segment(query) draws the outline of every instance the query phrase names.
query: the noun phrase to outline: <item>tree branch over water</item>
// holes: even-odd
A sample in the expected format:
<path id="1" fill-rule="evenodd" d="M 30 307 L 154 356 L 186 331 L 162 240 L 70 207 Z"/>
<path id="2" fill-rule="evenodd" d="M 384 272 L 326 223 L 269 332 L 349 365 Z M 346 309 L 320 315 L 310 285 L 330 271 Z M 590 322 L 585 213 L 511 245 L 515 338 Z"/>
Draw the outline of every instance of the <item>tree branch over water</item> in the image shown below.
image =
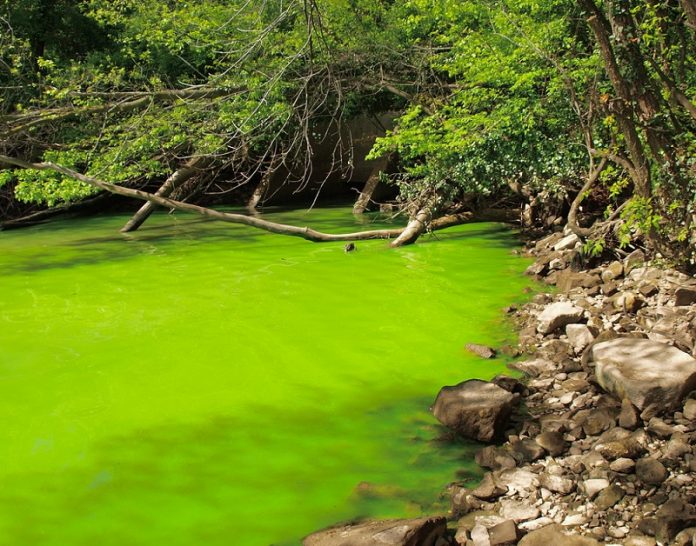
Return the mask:
<path id="1" fill-rule="evenodd" d="M 215 220 L 246 225 L 273 233 L 299 237 L 314 242 L 331 242 L 397 238 L 391 246 L 414 243 L 417 238 L 399 239 L 409 228 L 402 228 L 360 231 L 351 233 L 333 234 L 321 232 L 308 227 L 301 227 L 273 222 L 256 217 L 240 214 L 220 211 L 160 196 L 147 192 L 121 186 L 85 175 L 63 166 L 50 162 L 34 163 L 11 157 L 0 155 L 0 162 L 26 169 L 50 170 L 114 194 L 137 199 L 172 209 L 198 214 Z M 470 221 L 473 215 L 466 212 L 443 216 L 431 221 L 427 226 L 430 232 Z"/>

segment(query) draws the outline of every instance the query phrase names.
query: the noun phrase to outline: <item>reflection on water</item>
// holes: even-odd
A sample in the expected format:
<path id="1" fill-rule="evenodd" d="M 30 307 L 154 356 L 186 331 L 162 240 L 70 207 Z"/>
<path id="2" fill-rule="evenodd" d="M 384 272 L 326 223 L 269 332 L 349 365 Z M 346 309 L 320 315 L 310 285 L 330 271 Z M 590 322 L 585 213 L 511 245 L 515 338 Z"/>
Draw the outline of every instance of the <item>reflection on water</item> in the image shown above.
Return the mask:
<path id="1" fill-rule="evenodd" d="M 503 363 L 478 360 L 461 350 L 466 342 L 501 344 L 508 334 L 498 310 L 521 293 L 523 263 L 509 253 L 516 241 L 506 229 L 490 223 L 449 229 L 406 249 L 389 249 L 385 241 L 359 242 L 357 252 L 343 253 L 343 243 L 317 244 L 236 226 L 158 213 L 136 234 L 117 233 L 126 218 L 121 216 L 49 224 L 0 234 L 0 415 L 0 545 L 127 545 L 178 544 L 295 545 L 305 533 L 339 520 L 367 516 L 412 516 L 445 509 L 437 494 L 449 480 L 473 478 L 478 471 L 469 463 L 475 446 L 439 442 L 440 429 L 427 410 L 439 387 L 471 377 L 486 377 L 502 371 Z M 357 229 L 348 208 L 272 214 L 274 220 L 336 232 Z"/>

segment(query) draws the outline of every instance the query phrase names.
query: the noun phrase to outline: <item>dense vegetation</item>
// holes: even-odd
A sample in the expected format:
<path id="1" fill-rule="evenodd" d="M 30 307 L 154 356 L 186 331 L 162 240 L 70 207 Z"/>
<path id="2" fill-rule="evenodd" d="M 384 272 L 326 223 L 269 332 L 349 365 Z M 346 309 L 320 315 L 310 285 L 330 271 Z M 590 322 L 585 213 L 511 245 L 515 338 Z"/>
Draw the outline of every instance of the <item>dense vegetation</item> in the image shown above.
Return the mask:
<path id="1" fill-rule="evenodd" d="M 0 0 L 0 66 L 2 155 L 32 161 L 49 161 L 96 179 L 135 188 L 164 179 L 184 167 L 194 172 L 178 196 L 235 190 L 282 168 L 294 174 L 289 181 L 301 187 L 310 175 L 312 147 L 327 131 L 336 133 L 341 122 L 362 113 L 399 112 L 396 128 L 375 144 L 371 157 L 398 154 L 400 169 L 389 181 L 397 185 L 403 207 L 413 215 L 515 200 L 525 203 L 525 222 L 566 223 L 585 239 L 588 254 L 640 242 L 671 260 L 693 263 L 696 244 L 696 3 L 692 0 L 402 0 L 190 0 Z M 0 183 L 20 201 L 53 205 L 87 198 L 98 189 L 54 170 L 9 169 L 0 172 Z M 350 143 L 338 141 L 333 158 L 336 170 L 351 168 Z"/>

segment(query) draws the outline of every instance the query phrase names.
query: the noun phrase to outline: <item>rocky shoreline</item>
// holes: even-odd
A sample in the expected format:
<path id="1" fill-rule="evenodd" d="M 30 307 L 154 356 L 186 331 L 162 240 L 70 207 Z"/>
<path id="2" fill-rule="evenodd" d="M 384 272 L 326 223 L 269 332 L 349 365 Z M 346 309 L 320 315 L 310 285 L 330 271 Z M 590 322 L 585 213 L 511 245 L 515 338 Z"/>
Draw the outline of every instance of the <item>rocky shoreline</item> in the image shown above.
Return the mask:
<path id="1" fill-rule="evenodd" d="M 468 438 L 493 443 L 478 451 L 476 463 L 489 470 L 476 488 L 468 489 L 456 484 L 449 487 L 451 510 L 447 516 L 409 520 L 371 521 L 336 527 L 307 536 L 305 546 L 426 546 L 579 545 L 612 544 L 625 546 L 696 545 L 696 355 L 696 279 L 669 269 L 653 267 L 639 249 L 621 259 L 580 271 L 577 236 L 566 232 L 549 235 L 529 247 L 535 261 L 526 272 L 557 288 L 553 293 L 536 295 L 530 303 L 506 309 L 519 329 L 519 347 L 511 349 L 520 359 L 509 366 L 523 373 L 521 380 L 501 375 L 489 382 L 472 380 L 440 390 L 432 411 L 443 424 Z M 475 344 L 468 348 L 483 358 L 495 356 L 493 351 Z"/>

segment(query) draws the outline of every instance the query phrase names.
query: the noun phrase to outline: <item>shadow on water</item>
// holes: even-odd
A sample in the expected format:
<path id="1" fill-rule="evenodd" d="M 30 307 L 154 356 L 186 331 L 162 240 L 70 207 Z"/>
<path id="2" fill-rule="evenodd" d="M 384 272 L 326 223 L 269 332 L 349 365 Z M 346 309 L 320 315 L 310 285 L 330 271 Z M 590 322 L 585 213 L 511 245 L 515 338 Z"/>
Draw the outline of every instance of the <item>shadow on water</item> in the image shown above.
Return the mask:
<path id="1" fill-rule="evenodd" d="M 301 536 L 315 530 L 317 519 L 327 524 L 378 514 L 403 513 L 413 517 L 447 510 L 447 504 L 436 496 L 446 484 L 429 482 L 443 466 L 460 466 L 460 472 L 471 478 L 480 477 L 471 462 L 476 445 L 459 441 L 442 442 L 439 427 L 424 411 L 425 398 L 382 405 L 354 415 L 370 436 L 395 435 L 400 441 L 388 443 L 386 451 L 361 453 L 362 445 L 348 445 L 342 439 L 347 430 L 356 426 L 350 418 L 312 410 L 300 410 L 257 405 L 241 419 L 234 417 L 217 417 L 202 423 L 171 424 L 140 430 L 133 434 L 111 437 L 94 445 L 90 463 L 51 473 L 26 473 L 14 478 L 22 482 L 0 489 L 0 526 L 4 531 L 0 544 L 69 544 L 79 546 L 98 540 L 101 545 L 144 544 L 138 538 L 142 529 L 147 526 L 149 539 L 161 544 L 229 544 L 254 544 L 297 545 Z M 284 453 L 284 446 L 316 434 L 316 429 L 325 430 L 325 442 L 307 443 L 301 461 Z M 289 522 L 284 536 L 269 536 L 263 520 L 258 518 L 260 504 L 267 518 L 286 518 Z M 335 458 L 351 457 L 357 469 L 350 477 L 335 472 Z M 287 493 L 274 487 L 291 473 L 296 484 L 310 484 Z M 243 481 L 257 493 L 253 499 L 240 497 L 235 488 Z M 186 513 L 186 527 L 179 527 L 174 523 L 178 514 Z M 337 491 L 344 490 L 347 499 L 329 498 Z M 398 475 L 392 474 L 394 466 L 400 469 Z M 7 517 L 20 512 L 23 517 Z M 67 521 L 60 516 L 71 513 Z M 414 482 L 409 475 L 420 477 Z"/>

